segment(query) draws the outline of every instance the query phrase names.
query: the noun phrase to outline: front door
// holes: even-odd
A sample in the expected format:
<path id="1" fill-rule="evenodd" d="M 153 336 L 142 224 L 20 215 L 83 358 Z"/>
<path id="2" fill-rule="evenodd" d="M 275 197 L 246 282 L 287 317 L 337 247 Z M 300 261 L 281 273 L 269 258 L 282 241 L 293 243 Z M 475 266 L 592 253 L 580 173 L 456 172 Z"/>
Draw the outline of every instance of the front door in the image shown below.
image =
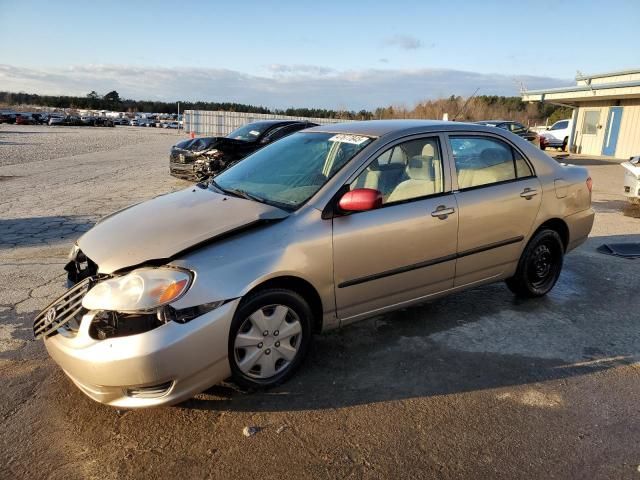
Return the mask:
<path id="1" fill-rule="evenodd" d="M 349 188 L 374 188 L 383 194 L 383 206 L 375 210 L 353 213 L 335 217 L 333 222 L 334 277 L 337 312 L 343 324 L 373 313 L 381 313 L 385 308 L 415 300 L 452 287 L 454 278 L 458 219 L 455 197 L 450 190 L 450 179 L 443 172 L 448 171 L 443 160 L 440 137 L 430 136 L 397 143 L 377 157 L 350 183 Z"/>
<path id="2" fill-rule="evenodd" d="M 610 107 L 607 120 L 602 151 L 602 155 L 607 156 L 614 156 L 615 154 L 617 142 L 621 121 L 623 111 L 623 107 Z"/>
<path id="3" fill-rule="evenodd" d="M 508 143 L 495 137 L 475 135 L 450 136 L 450 143 L 454 159 L 458 189 L 456 196 L 459 212 L 458 245 L 455 286 L 467 285 L 502 276 L 517 263 L 526 238 L 530 232 L 540 207 L 542 194 L 541 186 L 531 167 L 520 154 Z"/>

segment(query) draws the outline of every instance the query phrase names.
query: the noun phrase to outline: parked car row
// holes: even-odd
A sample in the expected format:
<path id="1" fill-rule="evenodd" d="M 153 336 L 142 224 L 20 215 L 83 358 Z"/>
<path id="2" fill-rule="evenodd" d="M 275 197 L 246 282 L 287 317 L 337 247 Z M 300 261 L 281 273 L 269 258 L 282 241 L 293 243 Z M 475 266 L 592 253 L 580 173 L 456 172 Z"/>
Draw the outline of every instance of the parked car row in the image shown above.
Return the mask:
<path id="1" fill-rule="evenodd" d="M 81 117 L 76 115 L 51 115 L 48 122 L 48 125 L 53 126 L 85 126 L 108 127 L 113 127 L 114 123 L 112 119 L 105 117 L 89 117 L 85 116 Z"/>
<path id="2" fill-rule="evenodd" d="M 36 113 L 26 112 L 8 112 L 0 112 L 0 123 L 14 124 L 25 125 L 33 125 L 46 124 L 50 116 L 46 113 L 34 112 Z"/>
<path id="3" fill-rule="evenodd" d="M 186 179 L 197 180 L 214 175 L 234 162 L 243 158 L 264 146 L 298 131 L 315 126 L 316 124 L 304 121 L 278 120 L 269 120 L 251 123 L 243 126 L 233 131 L 226 137 L 204 137 L 180 142 L 172 147 L 170 153 L 170 174 L 177 177 Z"/>
<path id="4" fill-rule="evenodd" d="M 500 128 L 507 130 L 533 143 L 543 150 L 547 148 L 559 148 L 564 151 L 566 151 L 572 124 L 571 119 L 565 119 L 556 122 L 541 133 L 537 133 L 521 124 L 519 122 L 499 120 L 474 122 L 478 124 Z"/>
<path id="5" fill-rule="evenodd" d="M 519 122 L 503 120 L 488 120 L 486 121 L 481 121 L 475 122 L 476 124 L 500 128 L 511 132 L 521 137 L 539 147 L 540 145 L 540 136 L 535 132 L 529 129 L 520 123 Z"/>
<path id="6" fill-rule="evenodd" d="M 152 127 L 174 129 L 178 129 L 182 127 L 181 122 L 176 120 L 172 120 L 172 115 L 166 115 L 164 119 L 138 118 L 131 119 L 127 117 L 115 118 L 106 116 L 65 114 L 59 113 L 0 111 L 0 123 L 24 125 L 63 125 L 80 126 L 84 125 L 97 126 L 104 126 L 111 127 L 117 125 Z"/>
<path id="7" fill-rule="evenodd" d="M 130 120 L 126 119 L 124 125 L 144 127 L 153 127 L 160 128 L 177 129 L 182 128 L 181 122 L 177 121 L 164 121 L 149 119 L 136 118 Z"/>

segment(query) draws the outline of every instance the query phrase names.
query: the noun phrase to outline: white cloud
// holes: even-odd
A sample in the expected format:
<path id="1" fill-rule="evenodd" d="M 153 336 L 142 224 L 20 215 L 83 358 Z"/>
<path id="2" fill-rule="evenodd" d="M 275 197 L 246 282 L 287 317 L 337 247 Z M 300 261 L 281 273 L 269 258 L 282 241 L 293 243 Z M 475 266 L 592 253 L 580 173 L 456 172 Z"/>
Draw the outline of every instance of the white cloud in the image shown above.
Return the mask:
<path id="1" fill-rule="evenodd" d="M 253 75 L 231 70 L 187 67 L 183 68 L 140 67 L 119 65 L 79 65 L 57 68 L 26 68 L 0 64 L 0 90 L 45 94 L 84 95 L 93 90 L 102 94 L 115 89 L 124 98 L 173 101 L 179 100 L 229 101 L 277 108 L 296 107 L 345 108 L 355 110 L 402 104 L 410 106 L 420 101 L 454 95 L 469 96 L 479 87 L 479 95 L 518 95 L 519 80 L 530 89 L 568 85 L 572 81 L 536 76 L 512 76 L 504 74 L 491 74 L 443 69 L 418 69 L 412 70 L 372 69 L 337 71 L 326 67 L 307 65 L 273 65 L 267 68 L 269 75 Z"/>
<path id="2" fill-rule="evenodd" d="M 280 64 L 272 64 L 267 66 L 268 71 L 275 75 L 316 75 L 321 76 L 328 75 L 335 72 L 335 70 L 331 68 L 313 65 L 306 65 L 296 64 L 292 65 Z"/>
<path id="3" fill-rule="evenodd" d="M 409 35 L 394 35 L 396 36 L 389 37 L 385 39 L 384 43 L 389 46 L 397 47 L 404 50 L 413 50 L 421 48 L 423 46 L 422 42 L 419 38 Z"/>

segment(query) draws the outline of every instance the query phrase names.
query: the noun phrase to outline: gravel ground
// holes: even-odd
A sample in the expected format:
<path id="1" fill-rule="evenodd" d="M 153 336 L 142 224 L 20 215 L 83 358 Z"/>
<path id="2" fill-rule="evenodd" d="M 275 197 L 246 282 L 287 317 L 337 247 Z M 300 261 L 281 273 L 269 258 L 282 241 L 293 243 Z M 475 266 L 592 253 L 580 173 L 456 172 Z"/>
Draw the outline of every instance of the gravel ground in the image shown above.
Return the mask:
<path id="1" fill-rule="evenodd" d="M 26 163 L 74 156 L 81 154 L 114 150 L 130 145 L 154 143 L 157 139 L 157 135 L 179 138 L 181 136 L 174 130 L 120 126 L 112 128 L 97 127 L 24 126 L 20 125 L 0 124 L 0 166 Z"/>
<path id="2" fill-rule="evenodd" d="M 638 262 L 601 255 L 594 248 L 606 241 L 640 241 L 640 220 L 623 214 L 626 205 L 619 192 L 623 169 L 611 162 L 581 158 L 574 161 L 589 166 L 594 180 L 594 203 L 597 213 L 592 239 L 567 257 L 559 283 L 547 298 L 517 302 L 502 284 L 488 285 L 448 298 L 370 319 L 315 339 L 304 367 L 290 382 L 269 392 L 245 395 L 228 386 L 217 386 L 176 407 L 122 413 L 89 400 L 70 382 L 31 335 L 32 316 L 63 291 L 63 263 L 73 240 L 103 215 L 131 203 L 189 185 L 167 174 L 167 150 L 175 139 L 155 130 L 114 128 L 112 136 L 123 135 L 97 152 L 93 143 L 94 130 L 78 129 L 78 144 L 88 147 L 57 159 L 22 157 L 26 163 L 0 167 L 0 246 L 0 478 L 105 479 L 136 478 L 496 478 L 583 479 L 638 478 L 640 459 L 640 386 L 638 317 L 640 298 L 637 294 Z M 17 143 L 23 134 L 9 134 L 3 128 L 4 142 Z M 242 433 L 246 426 L 259 427 L 256 434 L 247 438 Z M 24 127 L 31 132 L 51 132 L 47 127 Z M 61 138 L 47 141 L 63 144 L 66 130 L 57 130 Z M 13 145 L 0 144 L 0 160 L 5 160 L 5 149 Z"/>

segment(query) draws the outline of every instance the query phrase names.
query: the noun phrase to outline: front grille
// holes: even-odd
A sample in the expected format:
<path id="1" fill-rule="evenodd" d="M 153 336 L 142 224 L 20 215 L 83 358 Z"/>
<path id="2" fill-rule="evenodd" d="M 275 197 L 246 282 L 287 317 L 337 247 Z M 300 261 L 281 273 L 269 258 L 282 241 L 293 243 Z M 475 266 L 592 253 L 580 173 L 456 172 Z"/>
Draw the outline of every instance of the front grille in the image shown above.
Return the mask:
<path id="1" fill-rule="evenodd" d="M 65 326 L 74 320 L 79 324 L 81 318 L 87 311 L 82 305 L 82 299 L 91 287 L 96 277 L 90 277 L 85 279 L 66 292 L 60 297 L 49 305 L 39 314 L 35 317 L 33 328 L 35 338 L 48 337 L 55 334 L 60 328 Z"/>

